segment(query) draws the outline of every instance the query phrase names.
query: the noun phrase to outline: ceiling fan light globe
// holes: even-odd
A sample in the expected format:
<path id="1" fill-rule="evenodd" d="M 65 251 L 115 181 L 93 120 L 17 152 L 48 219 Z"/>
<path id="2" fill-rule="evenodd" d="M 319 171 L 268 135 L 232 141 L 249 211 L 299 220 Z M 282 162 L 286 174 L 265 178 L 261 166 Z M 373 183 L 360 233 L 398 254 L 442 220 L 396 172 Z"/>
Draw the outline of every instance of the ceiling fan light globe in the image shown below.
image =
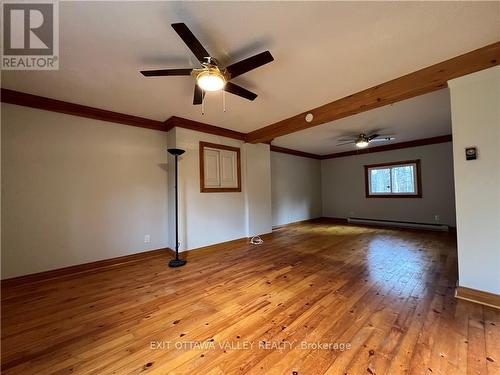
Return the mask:
<path id="1" fill-rule="evenodd" d="M 363 148 L 368 146 L 369 142 L 368 142 L 364 140 L 360 140 L 362 141 L 358 141 L 355 143 L 358 148 Z"/>
<path id="2" fill-rule="evenodd" d="M 205 91 L 218 91 L 224 88 L 226 82 L 224 78 L 221 73 L 215 72 L 205 72 L 198 75 L 197 79 L 197 83 L 200 88 Z"/>

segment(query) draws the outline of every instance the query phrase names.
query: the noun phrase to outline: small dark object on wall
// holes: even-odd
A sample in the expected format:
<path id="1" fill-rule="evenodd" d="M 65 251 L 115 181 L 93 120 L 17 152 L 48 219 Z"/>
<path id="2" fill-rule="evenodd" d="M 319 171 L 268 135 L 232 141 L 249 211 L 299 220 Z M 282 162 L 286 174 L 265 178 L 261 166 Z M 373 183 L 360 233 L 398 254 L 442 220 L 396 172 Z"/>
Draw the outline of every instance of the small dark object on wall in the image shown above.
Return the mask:
<path id="1" fill-rule="evenodd" d="M 467 147 L 469 148 L 465 148 L 465 152 L 466 160 L 476 160 L 477 158 L 477 148 L 475 147 Z"/>

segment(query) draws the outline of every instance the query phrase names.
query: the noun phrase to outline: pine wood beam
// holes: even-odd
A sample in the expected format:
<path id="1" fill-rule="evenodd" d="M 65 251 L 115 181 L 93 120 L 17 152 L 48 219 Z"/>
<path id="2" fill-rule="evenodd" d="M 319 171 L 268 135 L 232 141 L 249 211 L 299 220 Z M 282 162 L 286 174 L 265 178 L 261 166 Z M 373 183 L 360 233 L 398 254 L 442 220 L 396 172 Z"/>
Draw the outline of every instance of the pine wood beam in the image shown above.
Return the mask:
<path id="1" fill-rule="evenodd" d="M 266 142 L 271 139 L 336 120 L 376 108 L 424 94 L 446 87 L 448 80 L 462 76 L 494 66 L 498 65 L 500 60 L 500 41 L 492 44 L 406 75 L 348 96 L 256 130 L 247 134 L 247 141 L 253 143 Z M 305 115 L 311 112 L 314 117 L 311 123 L 305 122 Z"/>

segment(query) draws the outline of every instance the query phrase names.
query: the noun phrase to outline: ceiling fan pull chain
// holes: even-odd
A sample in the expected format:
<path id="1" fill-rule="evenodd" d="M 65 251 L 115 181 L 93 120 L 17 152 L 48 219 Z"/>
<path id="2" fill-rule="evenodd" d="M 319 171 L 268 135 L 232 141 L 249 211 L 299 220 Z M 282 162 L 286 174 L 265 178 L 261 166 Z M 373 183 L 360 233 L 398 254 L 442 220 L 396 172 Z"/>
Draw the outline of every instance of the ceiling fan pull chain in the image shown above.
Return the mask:
<path id="1" fill-rule="evenodd" d="M 203 89 L 202 91 L 202 95 L 201 110 L 201 114 L 204 115 L 205 115 L 205 108 L 204 110 L 205 99 L 204 101 L 205 93 Z"/>
<path id="2" fill-rule="evenodd" d="M 223 108 L 223 112 L 226 112 L 226 107 L 225 94 L 225 90 L 222 90 L 222 98 Z"/>

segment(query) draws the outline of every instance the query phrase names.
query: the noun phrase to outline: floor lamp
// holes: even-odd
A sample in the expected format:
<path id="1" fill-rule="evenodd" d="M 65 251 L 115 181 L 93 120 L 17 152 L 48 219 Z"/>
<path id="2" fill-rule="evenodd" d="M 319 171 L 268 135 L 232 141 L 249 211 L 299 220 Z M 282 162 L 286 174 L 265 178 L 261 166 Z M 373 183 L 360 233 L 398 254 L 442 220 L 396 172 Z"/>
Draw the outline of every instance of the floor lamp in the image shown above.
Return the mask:
<path id="1" fill-rule="evenodd" d="M 176 240 L 175 247 L 175 259 L 170 260 L 169 267 L 179 267 L 183 266 L 188 262 L 184 259 L 179 259 L 179 250 L 178 227 L 178 157 L 184 153 L 185 151 L 181 149 L 172 148 L 167 150 L 169 153 L 175 157 L 175 242 Z"/>

